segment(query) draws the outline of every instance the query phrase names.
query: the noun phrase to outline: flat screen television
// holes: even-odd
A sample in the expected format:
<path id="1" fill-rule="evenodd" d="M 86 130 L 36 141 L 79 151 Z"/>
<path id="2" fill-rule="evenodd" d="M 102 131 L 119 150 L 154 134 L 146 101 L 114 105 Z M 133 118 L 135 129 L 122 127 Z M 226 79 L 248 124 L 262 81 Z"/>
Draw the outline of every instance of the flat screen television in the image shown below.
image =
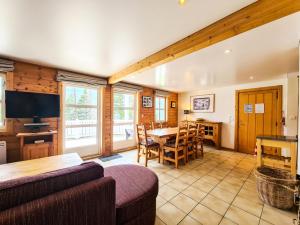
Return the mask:
<path id="1" fill-rule="evenodd" d="M 30 92 L 9 91 L 5 91 L 5 98 L 6 118 L 33 118 L 35 123 L 40 123 L 40 118 L 44 118 L 59 117 L 60 115 L 60 99 L 59 95 L 53 94 L 30 93 Z"/>

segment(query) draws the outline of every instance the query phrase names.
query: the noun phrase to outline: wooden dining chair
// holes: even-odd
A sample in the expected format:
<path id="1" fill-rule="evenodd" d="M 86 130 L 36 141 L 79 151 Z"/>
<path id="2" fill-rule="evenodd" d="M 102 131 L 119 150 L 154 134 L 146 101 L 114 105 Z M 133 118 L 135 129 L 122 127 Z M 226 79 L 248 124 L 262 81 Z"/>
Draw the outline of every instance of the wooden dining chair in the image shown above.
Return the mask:
<path id="1" fill-rule="evenodd" d="M 152 122 L 151 124 L 151 128 L 152 130 L 157 129 L 158 129 L 162 128 L 161 123 L 156 122 Z"/>
<path id="2" fill-rule="evenodd" d="M 179 162 L 182 158 L 185 165 L 186 161 L 186 145 L 187 135 L 187 131 L 186 127 L 179 127 L 177 133 L 175 143 L 168 143 L 164 144 L 163 149 L 163 164 L 165 160 L 173 163 L 175 163 L 175 167 L 178 168 L 178 166 Z"/>
<path id="3" fill-rule="evenodd" d="M 197 124 L 193 122 L 189 122 L 188 124 L 187 137 L 187 141 L 186 160 L 189 161 L 189 157 L 192 155 L 194 160 L 196 158 L 197 150 L 197 131 Z"/>
<path id="4" fill-rule="evenodd" d="M 168 128 L 169 126 L 168 127 L 168 122 L 164 121 L 166 122 L 161 122 L 161 128 Z"/>
<path id="5" fill-rule="evenodd" d="M 201 156 L 202 158 L 204 154 L 204 147 L 203 147 L 205 136 L 205 126 L 201 124 L 198 123 L 197 126 L 196 144 L 196 159 L 198 156 L 198 151 L 200 152 Z"/>
<path id="6" fill-rule="evenodd" d="M 147 131 L 144 124 L 142 125 L 137 125 L 137 143 L 138 143 L 137 147 L 138 151 L 137 160 L 138 164 L 140 162 L 140 158 L 141 156 L 145 156 L 145 165 L 147 168 L 148 162 L 148 160 L 154 159 L 158 158 L 158 163 L 160 163 L 160 144 L 155 142 L 149 137 L 147 135 Z"/>

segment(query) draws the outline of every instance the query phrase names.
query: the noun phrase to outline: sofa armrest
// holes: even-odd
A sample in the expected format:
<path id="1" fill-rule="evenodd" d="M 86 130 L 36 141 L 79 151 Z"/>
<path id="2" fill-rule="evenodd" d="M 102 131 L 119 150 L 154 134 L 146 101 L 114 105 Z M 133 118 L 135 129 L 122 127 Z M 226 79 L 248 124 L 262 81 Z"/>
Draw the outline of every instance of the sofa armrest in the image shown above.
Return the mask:
<path id="1" fill-rule="evenodd" d="M 65 190 L 18 206 L 4 211 L 0 212 L 0 225 L 81 225 L 115 225 L 115 181 L 110 177 L 100 178 Z"/>

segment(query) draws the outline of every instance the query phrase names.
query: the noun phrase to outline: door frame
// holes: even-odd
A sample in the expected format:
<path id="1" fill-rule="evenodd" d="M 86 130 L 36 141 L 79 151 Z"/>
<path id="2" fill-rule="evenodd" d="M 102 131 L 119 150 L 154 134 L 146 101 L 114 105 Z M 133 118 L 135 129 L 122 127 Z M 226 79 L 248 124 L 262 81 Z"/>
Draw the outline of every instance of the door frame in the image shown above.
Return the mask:
<path id="1" fill-rule="evenodd" d="M 97 137 L 97 147 L 98 151 L 97 154 L 93 154 L 80 157 L 86 159 L 96 157 L 102 155 L 102 136 L 103 132 L 102 127 L 102 101 L 103 103 L 102 98 L 103 95 L 101 86 L 99 87 L 83 83 L 67 82 L 61 82 L 60 89 L 60 113 L 61 119 L 60 117 L 61 123 L 60 127 L 61 133 L 60 138 L 61 154 L 65 154 L 66 147 L 65 146 L 65 119 L 64 115 L 65 109 L 65 92 L 66 86 L 92 88 L 97 90 L 97 119 L 98 123 L 96 128 L 97 130 L 96 139 Z"/>
<path id="2" fill-rule="evenodd" d="M 252 92 L 263 91 L 274 90 L 278 91 L 278 96 L 277 115 L 277 125 L 278 123 L 277 129 L 277 133 L 281 135 L 283 130 L 282 123 L 282 114 L 283 108 L 282 103 L 283 85 L 276 85 L 278 86 L 273 86 L 254 88 L 238 90 L 235 91 L 235 131 L 234 150 L 238 152 L 239 152 L 239 145 L 238 147 L 239 139 L 239 94 L 242 93 Z"/>
<path id="3" fill-rule="evenodd" d="M 118 88 L 116 89 L 112 89 L 112 131 L 112 152 L 115 153 L 121 152 L 134 149 L 136 148 L 136 137 L 135 139 L 136 133 L 136 124 L 138 120 L 137 118 L 138 108 L 137 109 L 138 101 L 137 103 L 138 96 L 136 91 L 127 90 L 123 89 L 118 89 Z M 134 136 L 132 142 L 134 144 L 126 144 L 126 141 L 119 141 L 119 144 L 113 141 L 113 137 L 114 119 L 114 93 L 128 94 L 132 94 L 134 97 L 134 107 L 133 105 L 134 113 L 134 119 L 133 124 Z M 122 142 L 125 147 L 115 148 L 115 146 L 122 145 Z"/>

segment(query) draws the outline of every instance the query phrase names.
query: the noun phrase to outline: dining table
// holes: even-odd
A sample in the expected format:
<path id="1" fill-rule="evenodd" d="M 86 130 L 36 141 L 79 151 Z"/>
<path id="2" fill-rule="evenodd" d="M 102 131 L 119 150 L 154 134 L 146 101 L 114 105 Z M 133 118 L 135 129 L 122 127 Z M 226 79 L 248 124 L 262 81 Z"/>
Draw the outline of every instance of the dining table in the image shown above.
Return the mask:
<path id="1" fill-rule="evenodd" d="M 160 128 L 149 130 L 147 130 L 147 136 L 149 136 L 156 142 L 160 144 L 161 150 L 166 141 L 166 140 L 172 137 L 176 136 L 176 135 L 178 131 L 178 127 L 172 127 L 168 128 Z"/>

